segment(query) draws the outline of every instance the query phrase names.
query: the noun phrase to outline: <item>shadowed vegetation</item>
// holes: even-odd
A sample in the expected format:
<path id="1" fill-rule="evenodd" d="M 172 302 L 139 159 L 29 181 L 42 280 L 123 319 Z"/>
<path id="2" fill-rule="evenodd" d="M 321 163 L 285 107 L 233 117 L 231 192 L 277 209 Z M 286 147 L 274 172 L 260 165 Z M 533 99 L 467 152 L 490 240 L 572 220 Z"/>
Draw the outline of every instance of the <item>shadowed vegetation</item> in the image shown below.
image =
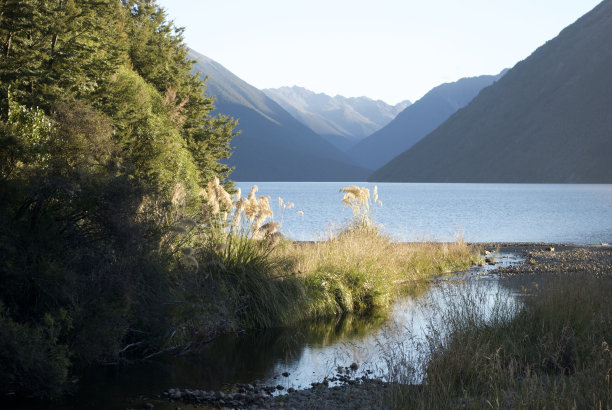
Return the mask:
<path id="1" fill-rule="evenodd" d="M 403 246 L 389 243 L 365 217 L 325 244 L 301 245 L 284 241 L 272 219 L 268 196 L 256 196 L 256 188 L 245 197 L 232 189 L 227 161 L 236 121 L 223 115 L 213 116 L 213 99 L 205 94 L 205 84 L 193 73 L 180 28 L 167 21 L 163 10 L 152 0 L 25 0 L 0 2 L 0 284 L 0 394 L 52 398 L 69 391 L 88 366 L 99 364 L 115 365 L 150 358 L 168 351 L 188 351 L 190 347 L 233 329 L 277 326 L 323 315 L 368 311 L 388 306 L 400 282 L 409 284 L 422 277 L 468 264 L 473 255 L 465 244 L 414 247 L 393 257 L 389 256 Z"/>

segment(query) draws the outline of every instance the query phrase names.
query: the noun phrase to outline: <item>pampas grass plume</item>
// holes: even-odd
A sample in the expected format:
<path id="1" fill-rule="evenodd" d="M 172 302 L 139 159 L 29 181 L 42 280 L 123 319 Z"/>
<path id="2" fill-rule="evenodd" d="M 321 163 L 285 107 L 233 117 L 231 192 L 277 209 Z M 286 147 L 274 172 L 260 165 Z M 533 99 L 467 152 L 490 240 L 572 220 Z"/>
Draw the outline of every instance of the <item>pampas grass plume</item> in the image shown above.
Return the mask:
<path id="1" fill-rule="evenodd" d="M 172 205 L 177 206 L 184 206 L 186 194 L 185 189 L 182 184 L 178 183 L 174 185 L 172 195 L 171 201 Z"/>
<path id="2" fill-rule="evenodd" d="M 273 235 L 271 234 L 275 233 L 280 226 L 280 222 L 268 222 L 259 227 L 259 232 L 266 236 Z"/>

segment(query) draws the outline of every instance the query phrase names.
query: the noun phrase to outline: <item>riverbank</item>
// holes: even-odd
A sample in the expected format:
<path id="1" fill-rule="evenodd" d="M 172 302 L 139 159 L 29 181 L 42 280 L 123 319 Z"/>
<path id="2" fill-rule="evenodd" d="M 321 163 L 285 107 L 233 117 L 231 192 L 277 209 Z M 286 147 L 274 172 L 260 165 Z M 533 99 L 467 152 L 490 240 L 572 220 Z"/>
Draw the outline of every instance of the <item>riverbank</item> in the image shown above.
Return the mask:
<path id="1" fill-rule="evenodd" d="M 526 259 L 520 264 L 502 267 L 490 272 L 502 278 L 520 279 L 509 285 L 525 295 L 523 310 L 511 321 L 498 321 L 494 327 L 454 327 L 454 334 L 447 339 L 439 339 L 439 350 L 424 369 L 430 381 L 427 388 L 416 388 L 367 379 L 348 382 L 341 386 L 327 387 L 325 383 L 304 390 L 292 391 L 284 395 L 259 397 L 258 401 L 236 408 L 401 408 L 407 406 L 419 408 L 455 406 L 475 407 L 496 401 L 501 406 L 552 404 L 562 406 L 573 401 L 584 405 L 609 407 L 611 398 L 609 375 L 612 370 L 612 355 L 608 346 L 611 336 L 612 312 L 610 307 L 612 268 L 612 248 L 605 246 L 581 246 L 550 244 L 479 244 L 494 257 L 498 253 L 520 253 Z M 212 406 L 224 406 L 220 403 L 208 402 Z M 395 379 L 401 381 L 402 375 L 397 373 Z"/>

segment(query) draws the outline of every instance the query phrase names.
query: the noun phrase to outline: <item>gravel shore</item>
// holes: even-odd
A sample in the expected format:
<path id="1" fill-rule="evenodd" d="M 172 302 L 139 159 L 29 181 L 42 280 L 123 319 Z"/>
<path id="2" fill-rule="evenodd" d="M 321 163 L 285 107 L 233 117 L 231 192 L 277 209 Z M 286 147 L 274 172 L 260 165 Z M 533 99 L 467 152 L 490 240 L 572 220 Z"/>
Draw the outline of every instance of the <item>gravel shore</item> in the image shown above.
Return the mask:
<path id="1" fill-rule="evenodd" d="M 548 246 L 527 246 L 519 249 L 525 259 L 524 263 L 497 269 L 493 272 L 503 276 L 530 275 L 540 275 L 547 274 L 558 275 L 587 274 L 597 277 L 612 276 L 612 246 L 589 246 L 579 247 L 564 245 L 550 245 Z"/>

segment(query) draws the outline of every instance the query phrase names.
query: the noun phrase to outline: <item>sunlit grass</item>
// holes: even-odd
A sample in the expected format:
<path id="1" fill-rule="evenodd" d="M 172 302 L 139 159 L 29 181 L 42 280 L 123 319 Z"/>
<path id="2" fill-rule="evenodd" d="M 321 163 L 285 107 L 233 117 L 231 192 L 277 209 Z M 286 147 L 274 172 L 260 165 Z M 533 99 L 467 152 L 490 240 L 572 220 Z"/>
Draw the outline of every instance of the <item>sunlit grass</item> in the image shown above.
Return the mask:
<path id="1" fill-rule="evenodd" d="M 608 278 L 593 278 L 586 274 L 578 277 L 553 277 L 530 289 L 523 287 L 524 296 L 519 307 L 501 303 L 501 298 L 486 321 L 480 311 L 482 307 L 476 295 L 455 303 L 447 299 L 446 307 L 440 306 L 443 318 L 431 329 L 427 339 L 421 347 L 425 353 L 417 362 L 406 361 L 401 354 L 390 354 L 393 385 L 392 394 L 387 398 L 392 408 L 609 408 L 612 404 L 612 352 L 610 348 L 612 337 L 612 281 Z M 415 369 L 424 375 L 423 384 L 413 385 Z M 389 352 L 398 352 L 389 345 Z"/>
<path id="2" fill-rule="evenodd" d="M 442 243 L 425 242 L 421 243 L 394 243 L 385 236 L 372 229 L 349 229 L 326 241 L 309 243 L 287 243 L 275 250 L 274 255 L 293 260 L 296 276 L 302 280 L 306 288 L 309 299 L 305 312 L 307 316 L 315 317 L 346 312 L 366 312 L 374 308 L 388 308 L 398 294 L 416 289 L 423 282 L 437 275 L 463 269 L 477 262 L 477 252 L 464 242 Z"/>
<path id="3" fill-rule="evenodd" d="M 451 243 L 395 243 L 382 233 L 371 217 L 371 207 L 380 204 L 375 187 L 372 199 L 369 190 L 353 186 L 342 188 L 343 203 L 353 209 L 353 219 L 341 230 L 327 240 L 318 242 L 294 242 L 283 238 L 277 231 L 280 224 L 272 221 L 274 216 L 269 204 L 270 198 L 265 196 L 256 197 L 257 186 L 253 188 L 247 197 L 242 197 L 240 190 L 232 197 L 215 179 L 202 193 L 202 214 L 198 219 L 204 223 L 186 224 L 187 219 L 177 211 L 178 221 L 174 226 L 175 247 L 181 256 L 181 262 L 194 280 L 180 286 L 180 290 L 201 299 L 213 289 L 226 300 L 225 311 L 244 327 L 265 327 L 286 325 L 307 319 L 349 313 L 366 314 L 376 309 L 387 310 L 400 292 L 415 292 L 427 280 L 437 275 L 463 269 L 478 262 L 478 251 L 461 240 Z M 294 206 L 279 199 L 279 206 L 283 211 Z"/>

